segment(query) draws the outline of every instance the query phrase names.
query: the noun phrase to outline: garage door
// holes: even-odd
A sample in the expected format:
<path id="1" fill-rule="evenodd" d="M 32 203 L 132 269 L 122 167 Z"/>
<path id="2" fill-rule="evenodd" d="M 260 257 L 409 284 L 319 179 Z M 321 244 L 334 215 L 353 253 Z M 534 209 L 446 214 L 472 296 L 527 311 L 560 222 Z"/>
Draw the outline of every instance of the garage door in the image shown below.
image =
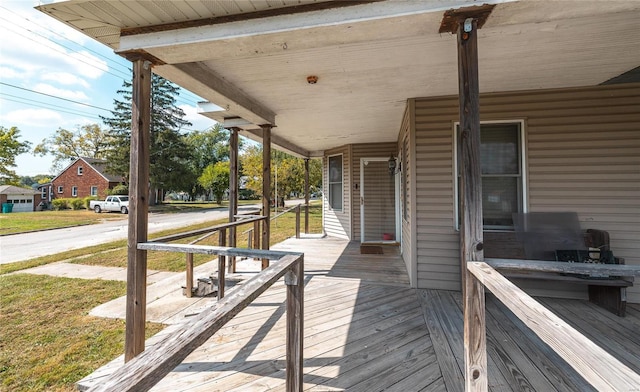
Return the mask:
<path id="1" fill-rule="evenodd" d="M 13 204 L 12 212 L 33 212 L 33 197 L 29 198 L 23 195 L 24 196 L 9 196 L 7 202 Z"/>

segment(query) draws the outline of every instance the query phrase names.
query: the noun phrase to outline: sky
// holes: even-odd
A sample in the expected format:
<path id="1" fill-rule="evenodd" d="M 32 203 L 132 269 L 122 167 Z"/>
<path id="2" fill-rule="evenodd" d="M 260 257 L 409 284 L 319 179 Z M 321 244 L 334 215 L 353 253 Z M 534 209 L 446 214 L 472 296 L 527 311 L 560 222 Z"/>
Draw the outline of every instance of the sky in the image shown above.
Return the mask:
<path id="1" fill-rule="evenodd" d="M 31 142 L 33 148 L 61 128 L 74 131 L 84 124 L 97 124 L 105 128 L 98 115 L 109 116 L 115 99 L 122 99 L 117 93 L 125 80 L 131 80 L 130 62 L 114 53 L 111 49 L 36 10 L 35 6 L 49 1 L 40 2 L 31 0 L 0 0 L 0 125 L 7 129 L 15 126 L 20 130 L 21 140 Z M 20 176 L 33 176 L 39 174 L 58 174 L 51 172 L 53 156 L 34 156 L 31 152 L 17 156 L 15 171 Z M 193 124 L 187 130 L 205 130 L 216 122 L 196 113 L 196 103 L 203 100 L 189 91 L 182 90 L 176 104 L 185 111 L 187 120 Z"/>

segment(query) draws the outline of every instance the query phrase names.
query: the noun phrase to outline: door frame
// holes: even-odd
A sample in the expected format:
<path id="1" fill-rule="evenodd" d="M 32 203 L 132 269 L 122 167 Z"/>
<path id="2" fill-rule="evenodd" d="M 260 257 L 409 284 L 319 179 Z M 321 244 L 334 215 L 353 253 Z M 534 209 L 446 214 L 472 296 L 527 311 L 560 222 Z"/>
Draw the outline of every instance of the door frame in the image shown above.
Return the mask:
<path id="1" fill-rule="evenodd" d="M 365 206 L 364 197 L 365 199 L 364 190 L 364 172 L 365 162 L 389 162 L 389 157 L 366 157 L 364 158 L 360 158 L 360 184 L 359 188 L 360 190 L 359 194 L 360 206 L 360 240 L 362 244 L 367 243 L 401 244 L 401 228 L 401 224 L 399 212 L 400 182 L 398 179 L 398 173 L 393 174 L 394 190 L 394 196 L 393 200 L 394 204 L 395 226 L 394 240 L 365 241 L 365 221 L 364 212 Z"/>

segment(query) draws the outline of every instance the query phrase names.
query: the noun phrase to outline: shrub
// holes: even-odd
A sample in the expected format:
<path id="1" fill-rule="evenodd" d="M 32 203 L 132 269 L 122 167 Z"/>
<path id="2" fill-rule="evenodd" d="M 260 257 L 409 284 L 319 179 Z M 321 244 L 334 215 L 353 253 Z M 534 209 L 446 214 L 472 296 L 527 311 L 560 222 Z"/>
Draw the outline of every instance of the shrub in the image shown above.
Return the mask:
<path id="1" fill-rule="evenodd" d="M 79 210 L 83 208 L 84 206 L 84 200 L 82 199 L 76 198 L 72 198 L 69 202 L 70 205 L 73 210 Z"/>
<path id="2" fill-rule="evenodd" d="M 57 199 L 53 199 L 52 201 L 53 209 L 56 210 L 62 210 L 69 209 L 69 199 L 65 198 L 59 198 Z"/>
<path id="3" fill-rule="evenodd" d="M 83 199 L 84 206 L 86 209 L 90 209 L 90 202 L 93 200 L 97 200 L 99 199 L 95 196 L 88 196 Z"/>
<path id="4" fill-rule="evenodd" d="M 122 184 L 115 186 L 113 189 L 109 190 L 108 189 L 108 194 L 113 195 L 128 195 L 128 186 L 123 184 Z"/>

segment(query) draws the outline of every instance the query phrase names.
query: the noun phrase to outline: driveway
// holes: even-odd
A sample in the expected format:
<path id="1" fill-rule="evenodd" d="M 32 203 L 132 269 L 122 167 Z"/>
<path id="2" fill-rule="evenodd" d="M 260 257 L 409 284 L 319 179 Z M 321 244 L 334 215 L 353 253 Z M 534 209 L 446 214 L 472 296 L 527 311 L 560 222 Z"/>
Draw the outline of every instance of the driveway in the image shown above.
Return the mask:
<path id="1" fill-rule="evenodd" d="M 21 234 L 9 235 L 0 237 L 0 264 L 4 264 L 31 259 L 36 257 L 54 254 L 66 251 L 109 242 L 126 238 L 128 233 L 128 219 L 124 219 L 86 226 L 82 226 Z M 183 227 L 208 221 L 223 219 L 228 217 L 228 209 L 218 209 L 199 211 L 175 213 L 150 213 L 148 227 L 150 233 L 173 228 Z M 238 214 L 259 208 L 259 204 L 238 206 Z"/>

